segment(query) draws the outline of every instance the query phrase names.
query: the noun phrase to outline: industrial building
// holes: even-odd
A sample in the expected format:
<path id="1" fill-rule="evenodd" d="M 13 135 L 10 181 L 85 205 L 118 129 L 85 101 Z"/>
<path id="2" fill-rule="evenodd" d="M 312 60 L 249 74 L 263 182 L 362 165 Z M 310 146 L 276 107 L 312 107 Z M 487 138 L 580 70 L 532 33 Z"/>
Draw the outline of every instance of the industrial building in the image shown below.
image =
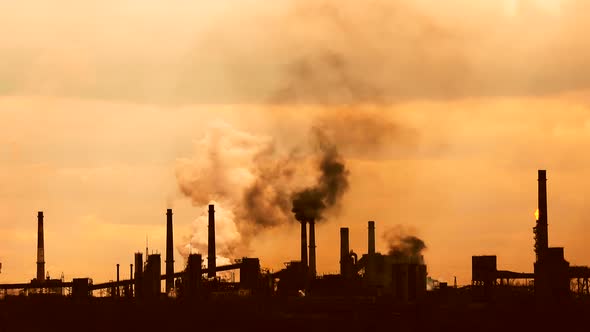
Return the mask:
<path id="1" fill-rule="evenodd" d="M 16 291 L 23 295 L 54 295 L 82 300 L 100 296 L 150 303 L 173 299 L 198 302 L 207 301 L 221 296 L 252 297 L 268 297 L 320 299 L 334 299 L 344 297 L 351 299 L 386 299 L 392 303 L 407 305 L 427 301 L 430 294 L 427 290 L 427 267 L 420 252 L 398 255 L 376 252 L 376 222 L 368 221 L 366 253 L 358 254 L 350 248 L 350 229 L 345 227 L 340 229 L 340 274 L 318 275 L 316 263 L 316 224 L 314 220 L 300 222 L 300 260 L 287 262 L 285 268 L 276 272 L 263 271 L 259 258 L 243 257 L 228 265 L 218 265 L 216 261 L 215 206 L 208 205 L 208 238 L 207 257 L 201 254 L 190 254 L 182 271 L 174 271 L 173 214 L 172 208 L 166 211 L 166 249 L 164 262 L 159 253 L 137 252 L 133 254 L 133 264 L 129 265 L 129 278 L 121 278 L 120 264 L 116 265 L 116 280 L 97 284 L 89 277 L 75 278 L 70 282 L 60 279 L 51 279 L 45 272 L 45 240 L 44 236 L 45 216 L 41 210 L 37 215 L 38 234 L 37 244 L 36 277 L 26 283 L 0 285 L 0 295 L 12 294 Z M 499 290 L 513 287 L 516 279 L 521 290 L 533 295 L 537 303 L 565 303 L 575 295 L 589 295 L 590 267 L 572 266 L 565 260 L 563 247 L 549 247 L 548 232 L 546 171 L 538 170 L 538 209 L 534 234 L 536 259 L 531 273 L 498 270 L 498 261 L 496 255 L 472 256 L 472 283 L 469 289 L 472 298 L 476 301 L 489 301 L 494 299 Z M 218 272 L 239 270 L 239 282 L 228 281 L 218 278 Z"/>
<path id="2" fill-rule="evenodd" d="M 499 287 L 512 285 L 512 281 L 521 280 L 520 288 L 527 288 L 533 293 L 538 303 L 552 304 L 566 302 L 573 294 L 580 295 L 590 295 L 589 283 L 590 275 L 590 267 L 582 266 L 570 266 L 569 262 L 565 260 L 564 247 L 549 247 L 547 201 L 547 183 L 546 170 L 538 170 L 538 209 L 535 214 L 537 224 L 533 228 L 534 242 L 534 250 L 536 257 L 533 273 L 522 273 L 497 269 L 497 259 L 496 255 L 478 256 L 472 256 L 472 284 L 474 299 L 487 301 L 493 298 L 495 292 Z"/>
<path id="3" fill-rule="evenodd" d="M 185 270 L 180 272 L 174 272 L 173 215 L 172 209 L 166 209 L 166 251 L 165 274 L 162 274 L 160 254 L 146 254 L 145 263 L 143 253 L 139 252 L 134 254 L 134 264 L 130 264 L 129 279 L 120 279 L 120 264 L 116 264 L 116 281 L 95 284 L 91 278 L 74 278 L 71 282 L 67 282 L 62 279 L 52 279 L 45 275 L 44 234 L 44 213 L 39 211 L 37 217 L 38 230 L 37 245 L 37 275 L 30 283 L 8 284 L 0 284 L 0 291 L 4 296 L 11 290 L 18 290 L 22 294 L 42 294 L 67 295 L 79 299 L 92 297 L 95 291 L 113 297 L 123 297 L 149 301 L 161 299 L 173 295 L 186 298 L 199 298 L 222 288 L 238 291 L 246 290 L 251 293 L 258 291 L 263 283 L 259 260 L 255 258 L 243 258 L 230 265 L 216 266 L 215 235 L 215 213 L 213 205 L 209 205 L 209 235 L 208 268 L 203 268 L 203 261 L 200 254 L 191 254 L 188 258 Z M 240 270 L 240 283 L 235 283 L 222 282 L 216 278 L 218 271 Z M 166 282 L 162 292 L 162 281 Z"/>

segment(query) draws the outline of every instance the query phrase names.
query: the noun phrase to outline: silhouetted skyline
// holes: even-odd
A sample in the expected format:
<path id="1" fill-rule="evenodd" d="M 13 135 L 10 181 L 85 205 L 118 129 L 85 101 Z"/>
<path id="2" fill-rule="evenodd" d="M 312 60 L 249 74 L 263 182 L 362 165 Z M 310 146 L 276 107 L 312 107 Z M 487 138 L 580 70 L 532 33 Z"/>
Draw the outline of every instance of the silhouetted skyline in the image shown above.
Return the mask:
<path id="1" fill-rule="evenodd" d="M 442 5 L 435 0 L 357 3 L 294 1 L 191 4 L 155 2 L 149 4 L 102 2 L 45 5 L 28 0 L 0 5 L 0 21 L 7 32 L 0 37 L 0 124 L 0 242 L 1 282 L 19 282 L 36 276 L 36 211 L 45 212 L 45 271 L 52 277 L 90 275 L 98 281 L 115 280 L 115 264 L 133 264 L 132 253 L 146 248 L 165 254 L 165 227 L 161 211 L 174 208 L 175 270 L 182 269 L 191 250 L 206 253 L 206 206 L 213 200 L 218 206 L 219 265 L 241 255 L 260 257 L 262 266 L 276 270 L 299 256 L 299 227 L 283 197 L 268 192 L 292 193 L 295 184 L 314 186 L 316 178 L 310 132 L 319 125 L 336 144 L 348 172 L 348 190 L 316 226 L 318 274 L 338 272 L 339 227 L 351 227 L 351 248 L 364 247 L 366 220 L 377 221 L 377 250 L 388 251 L 383 236 L 390 228 L 401 227 L 426 242 L 425 259 L 432 277 L 451 282 L 456 275 L 460 284 L 470 283 L 470 255 L 495 254 L 508 270 L 531 271 L 534 254 L 529 229 L 534 226 L 536 169 L 543 168 L 551 172 L 550 246 L 563 246 L 571 264 L 587 265 L 586 195 L 590 161 L 584 152 L 590 148 L 586 28 L 588 4 L 581 0 L 479 1 L 455 0 Z M 248 188 L 253 208 L 247 211 L 242 208 Z M 202 190 L 186 191 L 186 183 L 197 183 Z M 264 228 L 251 227 L 253 217 Z"/>

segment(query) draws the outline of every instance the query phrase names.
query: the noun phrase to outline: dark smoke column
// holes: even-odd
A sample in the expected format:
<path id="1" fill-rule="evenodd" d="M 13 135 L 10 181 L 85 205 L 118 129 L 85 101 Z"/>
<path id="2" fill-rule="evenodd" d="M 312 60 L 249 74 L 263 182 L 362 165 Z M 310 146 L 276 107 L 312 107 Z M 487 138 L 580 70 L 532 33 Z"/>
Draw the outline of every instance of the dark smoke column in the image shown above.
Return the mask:
<path id="1" fill-rule="evenodd" d="M 320 174 L 315 185 L 305 188 L 300 191 L 296 192 L 292 195 L 292 211 L 296 220 L 301 223 L 301 261 L 303 265 L 309 268 L 309 277 L 314 278 L 317 272 L 316 267 L 315 223 L 322 220 L 324 211 L 337 205 L 340 201 L 344 193 L 348 188 L 348 172 L 345 166 L 344 161 L 338 152 L 336 146 L 330 143 L 321 131 L 316 131 L 318 141 L 321 155 L 317 166 Z M 310 226 L 309 251 L 309 265 L 308 267 L 307 246 L 307 235 L 306 226 L 308 222 Z"/>
<path id="2" fill-rule="evenodd" d="M 37 281 L 45 281 L 45 272 L 44 249 L 44 237 L 43 222 L 44 216 L 42 211 L 38 211 L 38 235 L 37 258 Z"/>
<path id="3" fill-rule="evenodd" d="M 210 204 L 208 211 L 208 277 L 213 279 L 216 275 L 216 258 L 215 235 L 215 216 L 214 205 Z"/>
<path id="4" fill-rule="evenodd" d="M 168 209 L 166 214 L 167 218 L 167 230 L 166 253 L 166 281 L 165 290 L 167 294 L 174 287 L 174 264 L 173 241 L 173 214 L 172 209 Z"/>

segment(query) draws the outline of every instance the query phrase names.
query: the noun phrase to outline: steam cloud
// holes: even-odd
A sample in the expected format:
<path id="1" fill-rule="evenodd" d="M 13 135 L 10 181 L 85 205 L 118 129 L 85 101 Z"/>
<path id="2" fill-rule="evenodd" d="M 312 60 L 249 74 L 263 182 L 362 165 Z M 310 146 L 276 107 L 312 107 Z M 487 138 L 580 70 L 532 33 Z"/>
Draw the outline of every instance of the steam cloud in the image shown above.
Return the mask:
<path id="1" fill-rule="evenodd" d="M 388 247 L 388 255 L 400 260 L 422 262 L 422 252 L 427 248 L 423 240 L 414 235 L 410 235 L 408 230 L 399 225 L 389 229 L 384 233 L 383 238 L 386 242 Z"/>

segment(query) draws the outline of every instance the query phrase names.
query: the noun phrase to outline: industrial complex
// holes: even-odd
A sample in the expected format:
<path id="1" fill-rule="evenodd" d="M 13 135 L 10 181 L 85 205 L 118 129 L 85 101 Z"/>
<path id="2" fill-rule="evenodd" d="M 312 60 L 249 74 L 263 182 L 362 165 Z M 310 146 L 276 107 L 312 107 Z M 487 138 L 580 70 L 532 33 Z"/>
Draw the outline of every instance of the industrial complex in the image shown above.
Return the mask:
<path id="1" fill-rule="evenodd" d="M 361 324 L 378 313 L 380 325 L 395 321 L 408 328 L 414 323 L 429 327 L 435 326 L 440 321 L 459 330 L 462 325 L 449 324 L 449 317 L 460 312 L 441 315 L 437 310 L 453 305 L 470 314 L 485 320 L 481 310 L 499 310 L 495 305 L 513 310 L 523 310 L 516 303 L 526 303 L 527 309 L 532 306 L 540 310 L 558 305 L 565 309 L 577 302 L 581 306 L 571 312 L 588 309 L 590 267 L 569 265 L 564 256 L 564 248 L 548 246 L 548 234 L 546 170 L 538 170 L 538 201 L 537 222 L 533 230 L 536 258 L 533 272 L 527 273 L 498 270 L 496 256 L 472 256 L 472 284 L 465 287 L 450 287 L 445 283 L 436 284 L 427 290 L 428 269 L 421 254 L 395 255 L 376 252 L 375 221 L 368 221 L 366 253 L 356 253 L 349 245 L 349 228 L 340 228 L 340 274 L 318 275 L 316 264 L 316 232 L 314 220 L 301 221 L 301 260 L 288 262 L 283 270 L 271 272 L 261 268 L 261 259 L 252 257 L 243 257 L 228 265 L 217 265 L 216 258 L 215 205 L 208 206 L 208 250 L 206 258 L 201 254 L 190 254 L 182 271 L 174 271 L 173 209 L 166 210 L 166 250 L 164 263 L 160 255 L 138 252 L 134 254 L 134 264 L 129 265 L 129 276 L 124 278 L 117 263 L 117 280 L 104 283 L 94 283 L 90 277 L 76 278 L 70 281 L 49 278 L 45 273 L 44 230 L 45 215 L 41 210 L 37 215 L 38 232 L 37 243 L 37 274 L 31 281 L 15 284 L 0 284 L 0 308 L 10 310 L 11 306 L 32 306 L 42 307 L 44 303 L 93 303 L 93 310 L 101 305 L 108 306 L 124 303 L 158 307 L 177 305 L 186 309 L 186 303 L 210 311 L 211 318 L 220 312 L 258 312 L 249 317 L 293 317 L 306 321 L 313 318 L 327 324 L 327 317 L 349 317 L 351 322 L 341 321 L 332 324 Z M 218 274 L 225 271 L 238 271 L 239 280 L 223 280 Z M 316 316 L 309 316 L 310 307 Z"/>

